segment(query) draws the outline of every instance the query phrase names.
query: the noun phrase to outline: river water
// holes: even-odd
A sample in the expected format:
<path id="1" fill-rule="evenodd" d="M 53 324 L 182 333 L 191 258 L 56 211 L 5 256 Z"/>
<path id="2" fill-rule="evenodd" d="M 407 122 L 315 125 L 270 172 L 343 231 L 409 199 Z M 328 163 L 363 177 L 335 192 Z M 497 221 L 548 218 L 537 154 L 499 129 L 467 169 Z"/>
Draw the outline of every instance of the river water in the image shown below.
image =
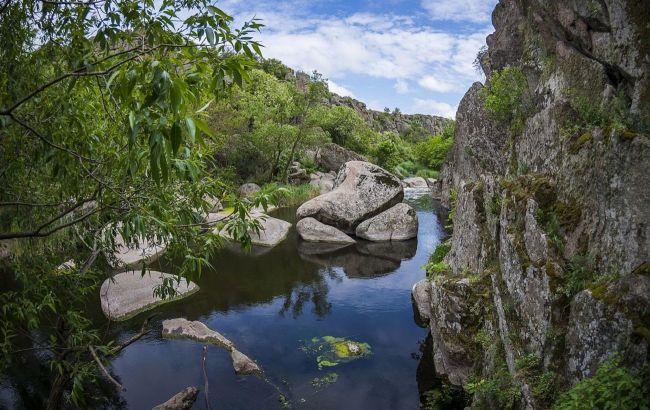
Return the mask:
<path id="1" fill-rule="evenodd" d="M 287 239 L 271 250 L 257 249 L 250 255 L 235 249 L 223 249 L 211 262 L 214 269 L 204 272 L 198 283 L 200 291 L 185 299 L 155 309 L 154 332 L 128 347 L 112 361 L 111 371 L 125 388 L 120 397 L 111 397 L 112 406 L 134 409 L 150 409 L 189 385 L 201 390 L 194 409 L 206 408 L 202 362 L 203 344 L 189 340 L 168 340 L 160 338 L 161 320 L 177 317 L 200 321 L 233 341 L 240 350 L 255 360 L 264 370 L 268 381 L 253 376 L 243 377 L 235 375 L 228 352 L 216 346 L 208 346 L 206 366 L 211 409 L 281 409 L 276 388 L 285 393 L 293 408 L 318 409 L 418 409 L 422 392 L 435 385 L 435 376 L 431 367 L 430 346 L 424 347 L 427 331 L 414 322 L 410 292 L 412 285 L 425 276 L 422 266 L 444 236 L 442 225 L 433 211 L 434 204 L 428 191 L 407 190 L 405 201 L 416 208 L 419 220 L 419 234 L 416 240 L 393 243 L 362 242 L 342 250 L 328 252 L 327 245 L 303 243 L 293 227 Z M 319 370 L 315 357 L 300 350 L 308 340 L 325 336 L 341 337 L 369 344 L 372 353 L 366 357 Z M 149 311 L 125 322 L 109 324 L 108 332 L 123 340 L 136 333 Z M 273 216 L 295 223 L 295 207 L 274 211 Z M 315 387 L 311 380 L 336 372 L 336 382 Z M 100 320 L 98 304 L 89 303 L 89 310 Z M 430 355 L 423 360 L 423 351 Z"/>

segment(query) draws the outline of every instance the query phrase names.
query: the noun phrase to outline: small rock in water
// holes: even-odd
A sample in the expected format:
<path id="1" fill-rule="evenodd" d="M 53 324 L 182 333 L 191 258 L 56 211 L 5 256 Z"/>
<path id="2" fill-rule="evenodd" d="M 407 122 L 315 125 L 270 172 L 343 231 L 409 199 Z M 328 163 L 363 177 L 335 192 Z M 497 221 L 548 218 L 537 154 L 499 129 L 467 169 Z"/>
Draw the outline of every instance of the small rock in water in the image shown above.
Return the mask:
<path id="1" fill-rule="evenodd" d="M 198 389 L 194 387 L 188 387 L 183 390 L 172 397 L 166 402 L 161 404 L 154 407 L 153 410 L 189 410 L 193 405 L 196 400 L 198 393 Z"/>
<path id="2" fill-rule="evenodd" d="M 361 351 L 360 347 L 356 344 L 352 342 L 347 342 L 347 347 L 349 352 L 354 355 L 357 355 L 361 353 Z"/>
<path id="3" fill-rule="evenodd" d="M 231 351 L 231 357 L 236 374 L 241 375 L 248 375 L 261 374 L 262 372 L 261 368 L 251 359 L 247 356 L 236 349 L 234 347 Z"/>
<path id="4" fill-rule="evenodd" d="M 187 338 L 206 343 L 214 344 L 221 347 L 224 347 L 229 350 L 234 349 L 234 343 L 229 340 L 221 334 L 209 328 L 204 324 L 198 321 L 189 321 L 183 318 L 177 318 L 173 319 L 163 320 L 163 325 L 162 336 L 165 338 Z"/>

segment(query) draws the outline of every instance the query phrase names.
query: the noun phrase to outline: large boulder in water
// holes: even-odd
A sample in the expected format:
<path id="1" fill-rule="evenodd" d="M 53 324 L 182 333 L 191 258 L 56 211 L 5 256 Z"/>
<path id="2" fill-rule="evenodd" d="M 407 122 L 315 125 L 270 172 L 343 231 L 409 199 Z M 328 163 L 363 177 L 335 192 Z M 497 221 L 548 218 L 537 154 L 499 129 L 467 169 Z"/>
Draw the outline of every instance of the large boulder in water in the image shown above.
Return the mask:
<path id="1" fill-rule="evenodd" d="M 153 308 L 161 304 L 170 302 L 187 296 L 199 290 L 198 286 L 192 282 L 188 282 L 184 279 L 177 283 L 175 281 L 177 277 L 171 274 L 154 271 L 149 271 L 143 276 L 140 271 L 134 272 L 129 271 L 114 275 L 103 282 L 100 291 L 101 307 L 105 315 L 112 320 L 125 320 L 139 313 Z M 174 279 L 175 296 L 164 299 L 154 295 L 154 288 L 163 284 L 164 279 Z"/>
<path id="2" fill-rule="evenodd" d="M 272 248 L 284 240 L 287 236 L 290 228 L 292 224 L 286 221 L 271 217 L 256 210 L 251 211 L 251 217 L 259 222 L 260 226 L 259 233 L 252 230 L 248 232 L 251 239 L 251 243 L 258 246 Z M 225 227 L 220 230 L 216 229 L 214 232 L 231 240 L 234 240 Z"/>
<path id="3" fill-rule="evenodd" d="M 401 202 L 404 194 L 400 180 L 379 166 L 363 161 L 349 161 L 341 169 L 337 177 L 334 190 L 305 202 L 297 211 L 297 217 L 300 219 L 312 217 L 325 224 L 334 226 L 346 233 L 354 233 L 356 228 L 361 222 L 382 212 Z"/>
<path id="4" fill-rule="evenodd" d="M 410 206 L 404 203 L 400 203 L 375 216 L 364 221 L 356 227 L 356 236 L 365 239 L 378 242 L 383 241 L 398 241 L 411 239 L 417 237 L 418 225 L 418 221 L 416 211 Z"/>
<path id="5" fill-rule="evenodd" d="M 302 239 L 309 242 L 320 242 L 342 244 L 351 244 L 355 243 L 355 240 L 339 230 L 331 226 L 324 224 L 313 218 L 309 217 L 310 218 L 305 218 L 299 221 L 296 225 L 297 230 Z"/>

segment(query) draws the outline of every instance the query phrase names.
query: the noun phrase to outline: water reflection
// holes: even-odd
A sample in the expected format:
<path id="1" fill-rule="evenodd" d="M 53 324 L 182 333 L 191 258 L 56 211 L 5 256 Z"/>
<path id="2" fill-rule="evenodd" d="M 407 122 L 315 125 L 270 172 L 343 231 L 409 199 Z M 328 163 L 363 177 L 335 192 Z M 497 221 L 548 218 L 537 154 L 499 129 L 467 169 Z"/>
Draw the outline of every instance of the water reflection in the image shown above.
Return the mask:
<path id="1" fill-rule="evenodd" d="M 300 242 L 298 248 L 299 255 L 304 260 L 316 263 L 326 267 L 341 267 L 348 278 L 370 279 L 383 276 L 397 270 L 401 265 L 401 261 L 412 258 L 416 254 L 417 246 L 417 240 L 394 242 L 383 242 L 379 243 L 363 241 L 358 241 L 356 244 L 332 250 L 332 247 L 327 244 L 319 244 Z"/>

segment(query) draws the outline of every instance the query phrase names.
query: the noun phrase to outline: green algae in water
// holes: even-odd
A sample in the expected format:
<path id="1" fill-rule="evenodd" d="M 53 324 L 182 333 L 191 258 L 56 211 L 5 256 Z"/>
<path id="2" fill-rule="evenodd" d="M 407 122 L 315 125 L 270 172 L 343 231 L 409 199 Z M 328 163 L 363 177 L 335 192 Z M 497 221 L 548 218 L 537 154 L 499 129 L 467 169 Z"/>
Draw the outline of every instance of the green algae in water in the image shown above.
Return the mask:
<path id="1" fill-rule="evenodd" d="M 324 336 L 321 338 L 313 337 L 310 342 L 305 344 L 301 349 L 305 352 L 312 355 L 316 355 L 316 360 L 319 369 L 326 367 L 334 367 L 341 363 L 348 362 L 369 355 L 371 352 L 370 345 L 366 343 L 330 336 Z"/>
<path id="2" fill-rule="evenodd" d="M 338 378 L 338 374 L 334 372 L 331 372 L 320 378 L 316 378 L 312 379 L 311 383 L 314 388 L 318 389 L 326 387 L 337 382 Z"/>

